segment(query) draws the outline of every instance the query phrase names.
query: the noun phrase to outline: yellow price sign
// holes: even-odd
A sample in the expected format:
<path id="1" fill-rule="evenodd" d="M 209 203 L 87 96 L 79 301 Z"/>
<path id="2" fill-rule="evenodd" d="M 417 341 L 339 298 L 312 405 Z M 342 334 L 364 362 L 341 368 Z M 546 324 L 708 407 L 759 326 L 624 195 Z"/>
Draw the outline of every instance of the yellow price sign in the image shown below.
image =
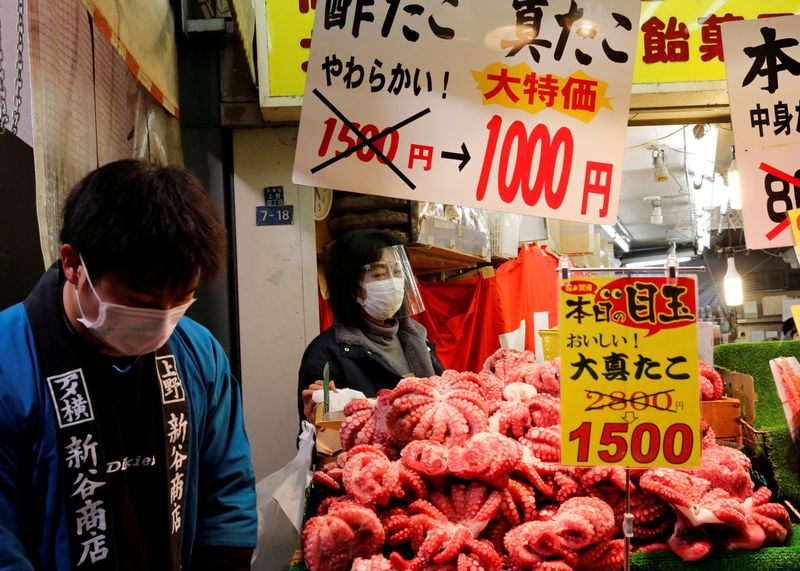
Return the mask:
<path id="1" fill-rule="evenodd" d="M 800 209 L 793 209 L 786 212 L 792 230 L 793 236 L 795 253 L 799 261 L 800 259 Z"/>
<path id="2" fill-rule="evenodd" d="M 697 290 L 695 277 L 664 278 L 654 277 L 622 277 L 618 278 L 576 278 L 562 281 L 560 289 L 561 411 L 561 459 L 563 465 L 619 465 L 626 466 L 699 467 L 701 458 L 700 407 L 697 347 Z"/>

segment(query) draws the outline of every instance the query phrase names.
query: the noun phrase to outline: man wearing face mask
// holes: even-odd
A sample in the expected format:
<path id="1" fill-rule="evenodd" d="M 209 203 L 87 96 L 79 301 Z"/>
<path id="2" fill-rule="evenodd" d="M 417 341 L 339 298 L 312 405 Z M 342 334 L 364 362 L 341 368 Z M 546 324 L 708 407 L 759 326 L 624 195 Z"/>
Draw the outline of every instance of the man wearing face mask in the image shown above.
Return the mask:
<path id="1" fill-rule="evenodd" d="M 424 310 L 413 273 L 404 249 L 391 234 L 376 230 L 355 230 L 338 238 L 331 249 L 326 275 L 334 324 L 310 343 L 304 354 L 299 373 L 298 396 L 298 412 L 300 417 L 313 421 L 313 391 L 322 388 L 323 369 L 326 363 L 330 363 L 330 377 L 335 387 L 356 389 L 373 398 L 382 389 L 392 389 L 403 377 L 426 377 L 441 374 L 443 370 L 424 327 L 409 317 Z"/>
<path id="2" fill-rule="evenodd" d="M 65 203 L 59 260 L 45 273 L 24 302 L 0 312 L 0 435 L 0 569 L 111 570 L 248 569 L 256 535 L 254 476 L 242 416 L 241 393 L 222 348 L 206 329 L 183 315 L 194 301 L 199 282 L 212 280 L 226 259 L 226 234 L 204 189 L 196 178 L 181 168 L 155 166 L 141 161 L 125 160 L 108 164 L 89 174 L 72 189 Z"/>

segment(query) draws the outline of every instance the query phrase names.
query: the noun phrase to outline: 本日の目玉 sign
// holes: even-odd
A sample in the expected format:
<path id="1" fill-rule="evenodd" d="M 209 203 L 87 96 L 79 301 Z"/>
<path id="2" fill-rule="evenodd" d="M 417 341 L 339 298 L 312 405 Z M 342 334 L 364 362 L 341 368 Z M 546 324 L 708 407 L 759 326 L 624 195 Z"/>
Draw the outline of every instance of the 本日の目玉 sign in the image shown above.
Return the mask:
<path id="1" fill-rule="evenodd" d="M 696 283 L 694 277 L 664 278 L 655 277 L 577 278 L 561 281 L 559 330 L 561 367 L 561 462 L 565 465 L 598 465 L 698 467 L 701 459 L 700 406 L 697 340 Z"/>
<path id="2" fill-rule="evenodd" d="M 794 240 L 786 212 L 800 207 L 800 76 L 800 16 L 785 16 L 775 18 L 727 23 L 722 26 L 737 171 L 741 190 L 745 239 L 748 247 L 754 249 L 791 246 Z"/>
<path id="3" fill-rule="evenodd" d="M 604 223 L 616 220 L 639 15 L 638 0 L 521 2 L 511 0 L 354 2 L 328 0 L 317 7 L 293 176 L 294 183 L 418 200 L 462 205 L 585 222 Z"/>

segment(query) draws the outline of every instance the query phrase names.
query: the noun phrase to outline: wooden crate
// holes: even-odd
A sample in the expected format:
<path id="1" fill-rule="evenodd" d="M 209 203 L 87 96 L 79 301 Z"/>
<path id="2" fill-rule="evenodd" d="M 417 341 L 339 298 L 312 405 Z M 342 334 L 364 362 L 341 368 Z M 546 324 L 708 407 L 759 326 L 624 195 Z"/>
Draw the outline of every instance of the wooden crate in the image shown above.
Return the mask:
<path id="1" fill-rule="evenodd" d="M 730 397 L 724 397 L 720 400 L 704 401 L 701 402 L 701 415 L 711 426 L 718 440 L 733 442 L 737 444 L 742 444 L 741 406 L 740 400 Z"/>

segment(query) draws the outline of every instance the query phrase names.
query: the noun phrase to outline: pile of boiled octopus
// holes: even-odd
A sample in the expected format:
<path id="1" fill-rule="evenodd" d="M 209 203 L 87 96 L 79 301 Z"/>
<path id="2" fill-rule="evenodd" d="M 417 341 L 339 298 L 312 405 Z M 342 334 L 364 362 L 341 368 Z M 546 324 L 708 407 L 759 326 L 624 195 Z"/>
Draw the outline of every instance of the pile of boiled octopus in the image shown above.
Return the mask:
<path id="1" fill-rule="evenodd" d="M 323 496 L 317 513 L 306 522 L 301 537 L 302 554 L 309 571 L 478 570 L 615 570 L 623 567 L 625 553 L 622 523 L 625 506 L 626 471 L 620 467 L 569 467 L 560 465 L 560 450 L 558 362 L 537 364 L 532 353 L 501 349 L 487 360 L 481 373 L 446 371 L 439 377 L 406 379 L 372 399 L 349 402 L 340 432 L 343 453 L 313 476 L 315 494 Z M 704 423 L 702 466 L 699 470 L 662 469 L 631 470 L 632 547 L 641 551 L 670 550 L 685 560 L 699 560 L 715 549 L 751 549 L 784 542 L 792 527 L 785 507 L 770 501 L 769 488 L 754 489 L 748 457 L 734 448 L 717 445 L 711 428 Z M 713 368 L 703 364 L 700 370 L 702 399 L 721 397 L 722 380 Z"/>

